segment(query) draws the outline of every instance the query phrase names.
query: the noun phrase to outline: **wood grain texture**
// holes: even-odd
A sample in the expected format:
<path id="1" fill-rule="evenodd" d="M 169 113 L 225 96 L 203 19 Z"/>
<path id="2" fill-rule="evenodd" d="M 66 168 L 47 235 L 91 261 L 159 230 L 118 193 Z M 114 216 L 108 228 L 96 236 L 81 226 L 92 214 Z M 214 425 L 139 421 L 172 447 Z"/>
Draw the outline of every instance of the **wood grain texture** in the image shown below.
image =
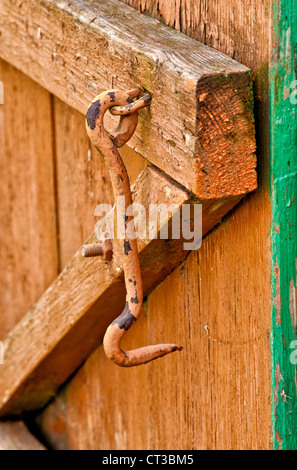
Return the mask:
<path id="1" fill-rule="evenodd" d="M 239 1 L 229 0 L 222 1 L 212 0 L 120 0 L 145 14 L 152 16 L 169 26 L 183 32 L 191 37 L 225 53 L 254 70 L 262 63 L 267 62 L 269 44 L 267 35 L 268 31 L 267 27 L 270 20 L 270 11 L 269 0 L 243 0 Z"/>
<path id="2" fill-rule="evenodd" d="M 227 221 L 205 238 L 200 250 L 191 254 L 148 298 L 139 321 L 127 335 L 126 347 L 136 347 L 146 341 L 156 343 L 166 336 L 184 345 L 184 351 L 177 357 L 169 356 L 135 369 L 123 370 L 106 360 L 102 347 L 96 350 L 63 391 L 67 398 L 67 412 L 66 421 L 69 449 L 267 449 L 271 444 L 270 397 L 270 303 L 266 301 L 270 297 L 269 275 L 269 198 L 261 191 L 241 203 L 231 217 L 233 224 Z M 250 220 L 250 230 L 246 231 L 245 220 Z M 244 239 L 244 248 L 238 242 Z"/>
<path id="3" fill-rule="evenodd" d="M 51 102 L 49 93 L 7 63 L 0 61 L 0 78 L 4 86 L 4 104 L 0 104 L 0 216 L 1 220 L 0 241 L 0 340 L 4 337 L 25 314 L 28 310 L 55 278 L 57 274 L 57 251 L 53 149 L 53 134 L 51 114 Z"/>
<path id="4" fill-rule="evenodd" d="M 50 399 L 58 387 L 65 381 L 100 342 L 109 323 L 117 317 L 124 307 L 125 301 L 125 289 L 120 249 L 114 241 L 113 246 L 113 259 L 109 264 L 98 258 L 83 258 L 80 249 L 73 257 L 58 277 L 24 318 L 10 333 L 4 342 L 5 361 L 0 370 L 0 414 L 5 415 L 40 408 Z M 161 239 L 140 239 L 138 245 L 144 294 L 145 296 L 168 275 L 185 257 L 187 253 L 183 248 L 183 238 L 173 240 Z M 141 202 L 148 212 L 150 204 L 175 204 L 179 207 L 183 204 L 200 202 L 190 194 L 153 166 L 147 166 L 139 176 L 133 186 L 134 202 Z M 208 232 L 238 200 L 234 197 L 232 201 L 204 201 L 202 205 L 203 234 Z M 160 223 L 160 231 L 167 218 L 162 216 Z M 93 236 L 87 241 L 92 242 L 97 239 Z"/>
<path id="5" fill-rule="evenodd" d="M 194 193 L 200 198 L 218 198 L 243 194 L 255 189 L 257 185 L 255 167 L 255 140 L 252 104 L 251 76 L 247 68 L 228 57 L 158 23 L 115 0 L 61 2 L 49 0 L 38 3 L 32 0 L 21 3 L 2 0 L 0 4 L 2 13 L 0 21 L 1 41 L 0 54 L 68 104 L 84 113 L 90 101 L 100 92 L 109 88 L 122 88 L 142 86 L 154 95 L 149 111 L 143 111 L 138 129 L 128 145 Z M 110 118 L 106 123 L 111 126 L 114 121 Z"/>
<path id="6" fill-rule="evenodd" d="M 44 446 L 31 434 L 23 422 L 19 421 L 20 422 L 0 422 L 0 450 L 46 450 Z"/>
<path id="7" fill-rule="evenodd" d="M 85 118 L 77 112 L 58 99 L 54 98 L 55 145 L 57 182 L 57 198 L 59 229 L 59 239 L 60 269 L 64 268 L 70 259 L 94 229 L 96 221 L 94 214 L 95 207 L 100 203 L 113 204 L 112 190 L 109 175 L 103 160 L 91 145 L 85 129 Z"/>

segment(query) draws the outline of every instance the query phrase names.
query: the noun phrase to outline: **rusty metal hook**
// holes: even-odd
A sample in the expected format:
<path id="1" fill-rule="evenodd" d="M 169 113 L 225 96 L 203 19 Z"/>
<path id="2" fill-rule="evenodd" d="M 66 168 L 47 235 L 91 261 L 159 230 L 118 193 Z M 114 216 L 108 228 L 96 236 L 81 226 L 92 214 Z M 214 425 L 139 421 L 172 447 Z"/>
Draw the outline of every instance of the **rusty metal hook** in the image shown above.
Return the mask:
<path id="1" fill-rule="evenodd" d="M 129 178 L 124 164 L 117 150 L 128 141 L 135 131 L 138 120 L 138 110 L 149 105 L 151 98 L 149 94 L 144 95 L 136 101 L 132 100 L 141 94 L 141 90 L 136 89 L 125 92 L 113 89 L 102 93 L 91 102 L 86 114 L 86 127 L 89 138 L 103 157 L 110 173 L 115 199 L 119 196 L 125 196 L 125 215 L 127 209 L 132 203 Z M 125 367 L 137 366 L 148 362 L 177 350 L 181 351 L 182 347 L 174 344 L 164 344 L 148 346 L 129 351 L 123 351 L 120 346 L 121 340 L 125 333 L 136 321 L 140 314 L 143 300 L 143 291 L 137 243 L 137 239 L 129 239 L 125 230 L 125 239 L 121 240 L 126 291 L 126 305 L 123 311 L 107 329 L 104 337 L 103 344 L 106 355 L 117 365 Z M 114 114 L 121 116 L 119 125 L 116 130 L 108 135 L 104 128 L 103 122 L 104 114 L 109 109 Z M 125 225 L 133 223 L 133 215 L 125 216 Z"/>

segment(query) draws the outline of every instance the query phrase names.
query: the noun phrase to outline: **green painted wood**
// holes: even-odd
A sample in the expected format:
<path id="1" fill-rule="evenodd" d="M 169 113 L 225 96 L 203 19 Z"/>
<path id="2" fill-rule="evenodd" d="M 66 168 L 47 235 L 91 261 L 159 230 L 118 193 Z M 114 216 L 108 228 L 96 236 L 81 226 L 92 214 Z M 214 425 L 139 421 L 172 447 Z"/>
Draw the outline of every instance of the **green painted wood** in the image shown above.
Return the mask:
<path id="1" fill-rule="evenodd" d="M 273 445 L 274 449 L 297 449 L 297 402 L 296 387 L 297 381 L 295 364 L 297 355 L 294 351 L 297 347 L 294 343 L 296 336 L 296 291 L 297 229 L 297 100 L 294 93 L 293 82 L 296 78 L 297 66 L 296 62 L 297 52 L 297 0 L 273 0 L 272 19 L 272 37 L 273 41 L 272 60 L 270 68 L 270 127 L 271 183 L 272 224 L 271 231 L 272 253 L 272 283 L 273 305 L 271 339 L 272 359 Z"/>

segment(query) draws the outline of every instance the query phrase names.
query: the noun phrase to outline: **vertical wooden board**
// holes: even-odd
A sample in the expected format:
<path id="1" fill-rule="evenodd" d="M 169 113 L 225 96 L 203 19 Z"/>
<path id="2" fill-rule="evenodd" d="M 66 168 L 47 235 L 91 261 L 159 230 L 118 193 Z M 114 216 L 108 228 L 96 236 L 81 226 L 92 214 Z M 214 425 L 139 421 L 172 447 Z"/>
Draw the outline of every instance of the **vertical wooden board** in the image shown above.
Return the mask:
<path id="1" fill-rule="evenodd" d="M 273 307 L 271 339 L 272 363 L 273 409 L 272 415 L 273 421 L 273 441 L 274 449 L 297 450 L 297 424 L 296 337 L 296 293 L 297 275 L 296 271 L 297 249 L 297 239 L 296 235 L 297 221 L 296 205 L 297 193 L 297 110 L 296 87 L 297 71 L 296 66 L 297 44 L 297 0 L 277 1 L 273 0 L 272 30 L 273 58 L 270 70 L 270 116 L 271 150 L 271 190 L 272 212 L 271 230 L 272 236 L 272 257 L 271 262 L 272 278 Z"/>
<path id="2" fill-rule="evenodd" d="M 46 450 L 46 448 L 32 435 L 23 422 L 19 421 L 12 422 L 6 421 L 8 422 L 0 422 L 0 451 L 5 450 Z"/>
<path id="3" fill-rule="evenodd" d="M 0 215 L 1 221 L 0 258 L 1 262 L 0 277 L 0 339 L 4 337 L 9 331 L 33 305 L 57 275 L 57 250 L 53 153 L 53 136 L 50 94 L 9 64 L 0 61 L 0 79 L 3 83 L 4 91 L 4 104 L 0 104 Z"/>
<path id="4" fill-rule="evenodd" d="M 266 281 L 270 277 L 269 240 L 269 199 L 262 191 L 243 202 L 232 216 L 235 224 L 225 223 L 206 238 L 199 252 L 192 252 L 184 263 L 171 274 L 149 297 L 143 309 L 141 320 L 129 331 L 126 346 L 130 347 L 167 341 L 183 344 L 184 350 L 141 367 L 128 370 L 116 367 L 106 359 L 102 347 L 98 348 L 67 386 L 68 436 L 70 449 L 269 449 L 271 442 L 270 363 L 269 344 L 270 319 L 269 286 Z M 243 223 L 244 219 L 250 221 L 249 231 Z M 237 242 L 244 239 L 244 249 Z"/>
<path id="5" fill-rule="evenodd" d="M 94 229 L 97 219 L 94 215 L 95 208 L 99 203 L 113 204 L 114 199 L 109 174 L 103 159 L 95 148 L 91 145 L 85 129 L 85 117 L 81 114 L 74 110 L 57 98 L 54 99 L 55 135 L 57 183 L 60 265 L 60 269 L 63 269 L 69 260 Z M 123 148 L 119 150 L 123 156 L 132 183 L 145 166 L 147 162 L 129 148 Z"/>
<path id="6" fill-rule="evenodd" d="M 269 342 L 270 321 L 269 284 L 265 281 L 270 278 L 269 255 L 269 198 L 261 191 L 244 201 L 231 216 L 233 223 L 226 222 L 205 239 L 199 252 L 194 253 L 149 297 L 149 341 L 160 341 L 164 336 L 184 345 L 183 361 L 172 356 L 168 365 L 160 361 L 155 370 L 151 367 L 149 381 L 154 391 L 151 395 L 152 422 L 151 427 L 156 430 L 149 448 L 162 448 L 170 443 L 171 448 L 220 449 L 269 449 L 271 440 L 270 381 L 270 365 Z M 249 230 L 245 228 L 244 220 L 249 220 Z M 244 240 L 244 246 L 240 245 L 239 240 Z"/>

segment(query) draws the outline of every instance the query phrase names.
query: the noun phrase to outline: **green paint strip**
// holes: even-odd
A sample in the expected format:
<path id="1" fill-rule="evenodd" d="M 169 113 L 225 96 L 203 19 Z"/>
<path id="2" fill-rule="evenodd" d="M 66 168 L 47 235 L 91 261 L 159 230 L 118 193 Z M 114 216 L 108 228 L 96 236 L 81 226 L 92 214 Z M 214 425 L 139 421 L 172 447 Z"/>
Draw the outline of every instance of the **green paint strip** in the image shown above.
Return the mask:
<path id="1" fill-rule="evenodd" d="M 271 340 L 272 355 L 273 419 L 273 449 L 297 449 L 297 396 L 296 391 L 297 379 L 294 348 L 294 341 L 296 337 L 296 295 L 295 290 L 296 280 L 297 237 L 297 104 L 293 94 L 297 68 L 296 60 L 297 56 L 297 0 L 273 0 L 273 52 L 270 70 L 270 135 L 271 169 L 271 200 L 273 217 L 271 230 L 272 242 L 272 281 L 273 305 Z"/>

